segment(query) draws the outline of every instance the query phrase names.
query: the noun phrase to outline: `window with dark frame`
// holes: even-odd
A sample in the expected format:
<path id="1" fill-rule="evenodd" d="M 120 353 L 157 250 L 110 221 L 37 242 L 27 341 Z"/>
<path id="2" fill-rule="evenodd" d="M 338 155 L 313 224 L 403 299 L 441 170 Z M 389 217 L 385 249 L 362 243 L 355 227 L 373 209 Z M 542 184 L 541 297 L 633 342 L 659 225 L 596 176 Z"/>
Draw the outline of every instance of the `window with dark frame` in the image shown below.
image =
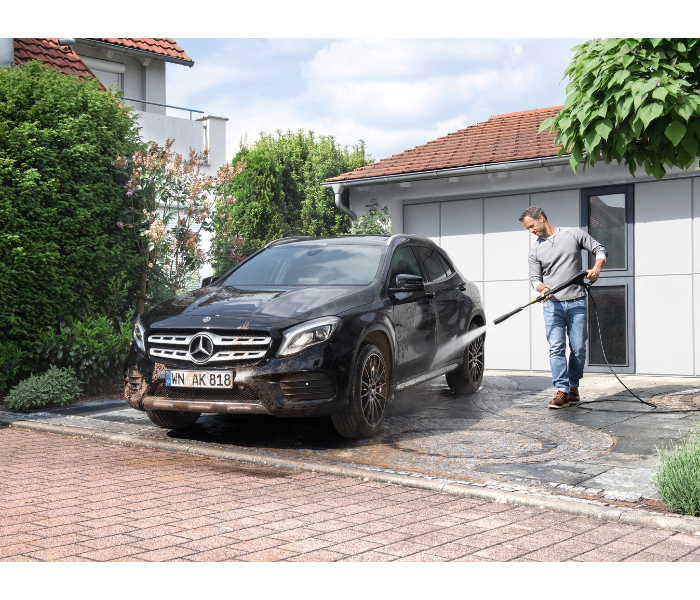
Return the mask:
<path id="1" fill-rule="evenodd" d="M 634 277 L 633 242 L 633 213 L 634 185 L 581 189 L 582 228 L 606 248 L 608 255 L 599 279 L 590 290 L 597 308 L 600 331 L 592 303 L 588 300 L 588 326 L 589 334 L 587 364 L 595 370 L 607 369 L 606 360 L 610 365 L 620 367 L 629 372 L 634 372 L 633 319 Z M 593 268 L 596 258 L 589 252 L 584 262 L 588 268 Z"/>

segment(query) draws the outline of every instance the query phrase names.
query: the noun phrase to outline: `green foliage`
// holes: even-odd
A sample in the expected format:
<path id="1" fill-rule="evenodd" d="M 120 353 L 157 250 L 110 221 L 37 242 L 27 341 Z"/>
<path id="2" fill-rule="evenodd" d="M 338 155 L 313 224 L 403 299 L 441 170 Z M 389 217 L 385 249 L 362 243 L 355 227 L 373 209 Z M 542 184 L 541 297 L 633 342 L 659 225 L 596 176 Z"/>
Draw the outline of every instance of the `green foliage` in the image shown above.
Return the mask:
<path id="1" fill-rule="evenodd" d="M 98 315 L 94 310 L 82 319 L 74 319 L 61 324 L 58 331 L 48 328 L 39 334 L 36 350 L 38 355 L 48 360 L 51 364 L 69 367 L 75 372 L 80 380 L 88 385 L 104 381 L 120 379 L 123 375 L 122 369 L 131 341 L 132 322 L 135 311 L 131 311 L 122 322 L 113 323 L 106 315 Z"/>
<path id="2" fill-rule="evenodd" d="M 117 274 L 127 274 L 134 281 L 139 258 L 132 239 L 116 225 L 117 217 L 125 203 L 124 182 L 111 163 L 118 154 L 130 155 L 137 149 L 138 131 L 136 120 L 128 108 L 120 107 L 118 99 L 100 89 L 98 80 L 82 81 L 76 76 L 64 75 L 35 61 L 18 67 L 0 68 L 0 265 L 0 316 L 1 346 L 11 342 L 25 353 L 24 370 L 41 368 L 39 364 L 32 361 L 34 346 L 40 331 L 81 314 L 93 303 L 100 305 L 107 292 L 109 280 Z"/>
<path id="3" fill-rule="evenodd" d="M 564 74 L 570 78 L 565 106 L 554 118 L 545 120 L 540 128 L 556 132 L 556 143 L 563 145 L 558 156 L 571 151 L 570 163 L 575 173 L 585 152 L 584 166 L 592 166 L 602 157 L 607 164 L 624 161 L 633 175 L 638 165 L 658 180 L 665 175 L 667 167 L 689 168 L 696 159 L 700 145 L 700 39 L 652 38 L 614 38 L 588 41 L 574 48 L 576 53 Z"/>
<path id="4" fill-rule="evenodd" d="M 70 369 L 63 369 L 52 366 L 48 371 L 39 376 L 32 375 L 12 388 L 6 399 L 10 408 L 14 410 L 24 410 L 40 408 L 51 405 L 58 406 L 65 406 L 75 401 L 79 397 L 82 385 Z"/>
<path id="5" fill-rule="evenodd" d="M 353 224 L 350 231 L 351 235 L 378 234 L 389 234 L 393 233 L 389 211 L 386 206 L 382 207 L 381 214 L 378 210 L 378 204 L 376 199 L 372 199 L 370 203 L 366 205 L 367 211 L 358 218 Z"/>
<path id="6" fill-rule="evenodd" d="M 659 494 L 660 498 L 670 510 L 684 514 L 700 516 L 700 422 L 697 423 L 689 439 L 683 443 L 667 448 L 658 449 L 660 462 L 652 476 L 652 480 Z"/>
<path id="7" fill-rule="evenodd" d="M 0 343 L 0 391 L 4 390 L 8 385 L 17 375 L 21 368 L 22 364 L 23 353 L 15 343 L 11 342 Z"/>
<path id="8" fill-rule="evenodd" d="M 263 134 L 258 142 L 249 147 L 242 147 L 233 160 L 233 165 L 245 166 L 245 170 L 230 184 L 217 204 L 214 220 L 216 233 L 213 245 L 215 273 L 220 274 L 236 262 L 224 259 L 232 252 L 227 246 L 227 241 L 232 234 L 243 238 L 240 255 L 246 256 L 274 239 L 287 235 L 325 236 L 347 233 L 350 226 L 349 218 L 336 209 L 332 190 L 321 187 L 322 181 L 373 162 L 362 140 L 352 147 L 337 145 L 334 136 L 317 136 L 312 132 L 283 133 L 277 130 L 276 134 Z"/>

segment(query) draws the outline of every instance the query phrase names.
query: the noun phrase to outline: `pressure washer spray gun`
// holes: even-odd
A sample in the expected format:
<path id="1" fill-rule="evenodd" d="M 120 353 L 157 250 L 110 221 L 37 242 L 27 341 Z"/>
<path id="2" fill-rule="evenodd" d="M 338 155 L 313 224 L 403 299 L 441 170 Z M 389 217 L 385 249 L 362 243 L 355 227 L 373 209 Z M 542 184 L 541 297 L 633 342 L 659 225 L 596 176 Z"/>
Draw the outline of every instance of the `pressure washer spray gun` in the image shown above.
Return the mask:
<path id="1" fill-rule="evenodd" d="M 584 270 L 575 275 L 565 282 L 549 290 L 544 296 L 540 296 L 534 299 L 523 306 L 516 309 L 494 320 L 492 324 L 496 325 L 502 322 L 526 308 L 538 302 L 542 302 L 545 298 L 558 292 L 574 284 L 585 285 L 590 285 L 583 283 L 583 278 L 587 275 L 587 271 Z"/>

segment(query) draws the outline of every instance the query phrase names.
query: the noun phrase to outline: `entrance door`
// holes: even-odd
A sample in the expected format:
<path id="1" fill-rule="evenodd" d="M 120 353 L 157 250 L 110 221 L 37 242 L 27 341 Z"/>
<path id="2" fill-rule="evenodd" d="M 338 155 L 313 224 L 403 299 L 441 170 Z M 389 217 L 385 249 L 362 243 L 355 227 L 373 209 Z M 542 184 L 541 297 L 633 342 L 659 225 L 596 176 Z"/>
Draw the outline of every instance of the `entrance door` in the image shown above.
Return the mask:
<path id="1" fill-rule="evenodd" d="M 607 248 L 608 256 L 600 277 L 590 290 L 595 304 L 588 300 L 588 326 L 589 334 L 586 369 L 592 372 L 603 372 L 608 371 L 606 361 L 620 373 L 635 373 L 634 322 L 634 264 L 633 227 L 634 187 L 630 185 L 585 189 L 581 190 L 582 228 Z M 596 258 L 586 251 L 584 258 L 584 268 L 592 268 Z"/>

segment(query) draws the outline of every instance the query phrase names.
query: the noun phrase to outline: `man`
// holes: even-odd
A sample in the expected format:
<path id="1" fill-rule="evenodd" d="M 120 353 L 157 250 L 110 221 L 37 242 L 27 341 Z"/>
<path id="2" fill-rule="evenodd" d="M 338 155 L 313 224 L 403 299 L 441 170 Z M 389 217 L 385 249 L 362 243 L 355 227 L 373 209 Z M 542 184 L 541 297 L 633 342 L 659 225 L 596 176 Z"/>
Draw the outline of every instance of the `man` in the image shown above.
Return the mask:
<path id="1" fill-rule="evenodd" d="M 528 258 L 531 284 L 545 298 L 543 309 L 547 337 L 550 347 L 550 362 L 555 395 L 549 404 L 549 409 L 558 409 L 580 403 L 578 388 L 586 358 L 587 324 L 586 292 L 582 285 L 573 285 L 553 295 L 546 295 L 550 288 L 564 282 L 582 270 L 582 248 L 596 255 L 594 268 L 587 270 L 586 278 L 593 283 L 597 280 L 607 257 L 607 251 L 601 244 L 579 228 L 556 228 L 549 223 L 545 213 L 541 208 L 533 206 L 526 209 L 519 219 L 537 239 L 530 250 Z M 566 339 L 567 333 L 569 338 L 570 355 L 567 369 L 566 352 Z"/>

